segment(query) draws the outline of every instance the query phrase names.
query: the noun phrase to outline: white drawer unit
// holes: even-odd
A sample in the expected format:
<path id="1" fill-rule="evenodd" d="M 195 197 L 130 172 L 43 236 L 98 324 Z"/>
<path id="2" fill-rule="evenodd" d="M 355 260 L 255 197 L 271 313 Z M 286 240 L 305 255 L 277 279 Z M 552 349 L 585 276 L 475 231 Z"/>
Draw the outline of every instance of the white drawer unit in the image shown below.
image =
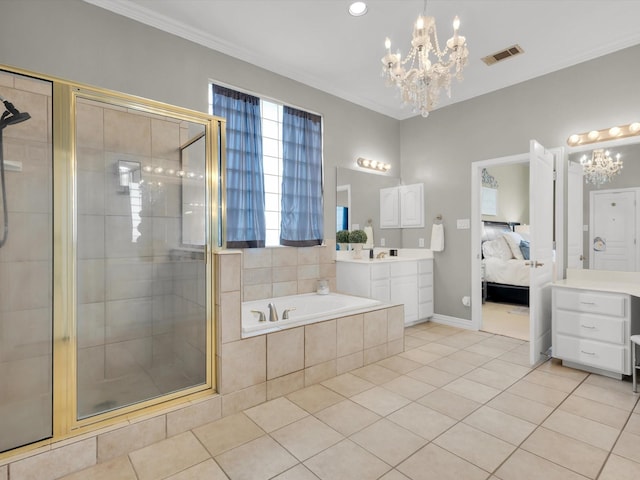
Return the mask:
<path id="1" fill-rule="evenodd" d="M 638 299 L 625 293 L 591 290 L 581 288 L 555 285 L 553 289 L 552 322 L 552 346 L 553 356 L 562 360 L 565 365 L 618 378 L 631 374 L 631 355 L 629 341 L 631 333 L 637 331 L 638 322 L 634 319 L 633 312 L 637 315 L 640 311 L 637 307 Z"/>

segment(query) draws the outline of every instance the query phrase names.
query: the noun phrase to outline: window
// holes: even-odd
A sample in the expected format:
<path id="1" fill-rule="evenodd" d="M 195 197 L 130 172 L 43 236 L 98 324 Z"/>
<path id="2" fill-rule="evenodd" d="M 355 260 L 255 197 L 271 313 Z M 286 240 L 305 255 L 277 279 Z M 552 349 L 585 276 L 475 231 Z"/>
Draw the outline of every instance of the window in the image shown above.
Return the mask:
<path id="1" fill-rule="evenodd" d="M 227 245 L 234 247 L 254 247 L 283 245 L 298 246 L 318 245 L 322 243 L 323 232 L 322 179 L 322 132 L 320 116 L 285 106 L 270 100 L 263 99 L 213 84 L 209 96 L 209 107 L 212 114 L 227 118 L 227 227 Z M 233 206 L 239 196 L 236 192 L 232 194 L 234 188 L 240 190 L 249 188 L 262 200 L 262 208 L 251 208 L 252 215 L 260 218 L 252 220 L 236 218 L 245 215 L 248 209 L 241 204 Z M 250 127 L 251 123 L 257 121 L 253 116 L 256 111 L 240 112 L 242 105 L 226 102 L 220 95 L 247 98 L 249 102 L 259 101 L 259 126 Z M 252 169 L 252 174 L 262 176 L 261 185 L 255 187 L 256 181 L 240 183 L 231 180 L 238 168 Z M 261 147 L 248 148 L 246 144 L 250 142 L 245 128 L 252 131 L 253 138 Z M 235 227 L 237 223 L 251 223 L 251 228 Z M 249 149 L 255 155 L 247 161 Z M 260 165 L 252 165 L 257 158 L 261 158 Z M 245 156 L 245 160 L 239 161 L 238 155 Z M 235 232 L 229 232 L 231 224 Z M 262 236 L 254 230 L 263 231 Z M 250 203 L 255 206 L 256 198 Z M 242 122 L 236 119 L 242 115 Z M 244 135 L 242 141 L 237 140 Z"/>

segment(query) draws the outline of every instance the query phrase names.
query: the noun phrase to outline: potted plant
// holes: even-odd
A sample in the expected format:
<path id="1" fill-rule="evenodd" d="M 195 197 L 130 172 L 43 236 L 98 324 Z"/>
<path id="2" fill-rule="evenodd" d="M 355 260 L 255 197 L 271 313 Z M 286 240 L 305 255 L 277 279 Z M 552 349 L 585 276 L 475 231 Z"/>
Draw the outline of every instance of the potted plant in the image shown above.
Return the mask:
<path id="1" fill-rule="evenodd" d="M 354 249 L 354 258 L 361 258 L 361 253 L 363 245 L 367 240 L 367 234 L 362 230 L 354 230 L 349 233 L 349 241 L 352 245 Z"/>
<path id="2" fill-rule="evenodd" d="M 341 230 L 337 232 L 336 237 L 336 241 L 339 246 L 339 250 L 348 250 L 349 245 L 349 231 L 347 230 Z"/>

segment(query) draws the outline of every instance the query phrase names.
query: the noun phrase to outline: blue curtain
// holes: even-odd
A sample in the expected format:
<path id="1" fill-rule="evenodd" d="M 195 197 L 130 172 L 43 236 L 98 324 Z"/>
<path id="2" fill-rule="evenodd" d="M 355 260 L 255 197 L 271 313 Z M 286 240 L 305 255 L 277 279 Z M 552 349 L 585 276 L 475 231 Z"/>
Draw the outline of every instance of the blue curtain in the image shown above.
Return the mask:
<path id="1" fill-rule="evenodd" d="M 213 114 L 226 119 L 227 158 L 226 173 L 226 202 L 227 248 L 260 248 L 265 246 L 266 229 L 265 224 L 265 204 L 260 103 L 260 98 L 213 84 Z"/>
<path id="2" fill-rule="evenodd" d="M 280 244 L 287 246 L 310 246 L 322 244 L 323 234 L 323 183 L 322 160 L 322 139 L 321 116 L 283 106 L 283 170 L 281 216 L 281 233 Z"/>

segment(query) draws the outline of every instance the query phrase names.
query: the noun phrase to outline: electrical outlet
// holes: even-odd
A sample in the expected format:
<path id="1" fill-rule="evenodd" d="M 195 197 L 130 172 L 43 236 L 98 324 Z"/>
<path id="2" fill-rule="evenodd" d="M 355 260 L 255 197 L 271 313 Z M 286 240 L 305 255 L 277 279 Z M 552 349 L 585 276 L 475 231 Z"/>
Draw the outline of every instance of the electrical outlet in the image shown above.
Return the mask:
<path id="1" fill-rule="evenodd" d="M 384 247 L 386 245 L 386 241 L 385 238 L 381 238 L 380 241 L 380 246 Z"/>
<path id="2" fill-rule="evenodd" d="M 418 242 L 418 246 L 420 247 L 424 247 L 425 246 L 425 242 L 424 238 L 419 238 Z"/>

